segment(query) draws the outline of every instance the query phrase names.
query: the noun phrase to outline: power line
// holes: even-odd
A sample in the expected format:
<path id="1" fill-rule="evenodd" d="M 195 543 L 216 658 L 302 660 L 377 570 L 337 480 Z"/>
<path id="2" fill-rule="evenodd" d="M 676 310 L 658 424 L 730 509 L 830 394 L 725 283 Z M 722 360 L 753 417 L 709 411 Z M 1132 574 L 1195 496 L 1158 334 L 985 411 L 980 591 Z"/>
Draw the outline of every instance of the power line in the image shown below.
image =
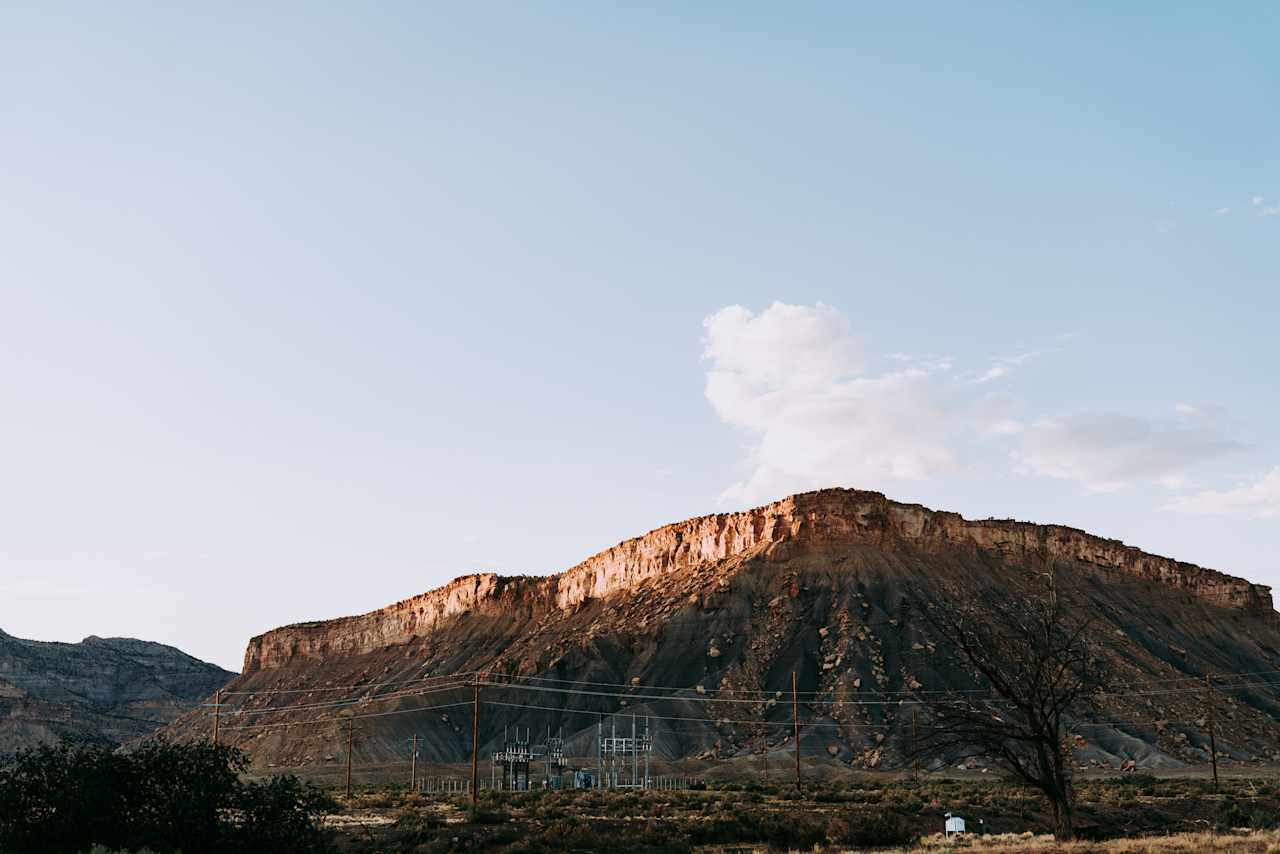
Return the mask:
<path id="1" fill-rule="evenodd" d="M 521 691 L 547 692 L 575 696 L 587 696 L 618 700 L 644 699 L 656 702 L 688 701 L 718 703 L 754 703 L 758 701 L 699 697 L 638 696 L 634 694 L 561 689 L 477 681 L 478 686 Z M 851 700 L 805 700 L 808 706 L 879 706 L 930 705 L 926 701 L 914 700 L 880 701 L 855 699 Z M 456 683 L 413 692 L 406 692 L 367 699 L 372 702 L 394 699 L 411 699 L 464 688 L 471 683 Z M 1199 694 L 1204 688 L 1195 687 L 1154 692 L 1104 692 L 1097 695 L 1116 699 L 1171 694 Z M 239 730 L 286 727 L 331 720 L 345 720 L 348 716 L 337 718 L 313 718 L 309 720 L 221 727 L 225 730 Z M 510 703 L 491 700 L 494 705 L 554 711 L 566 714 L 599 714 L 599 710 L 585 710 L 521 703 Z M 715 724 L 728 723 L 757 726 L 770 723 L 762 720 L 747 721 L 722 718 L 696 718 L 650 714 L 659 719 L 704 721 Z M 468 704 L 464 702 L 353 716 L 360 718 L 422 712 Z M 345 703 L 320 704 L 303 707 L 279 707 L 266 710 L 248 710 L 248 714 L 271 712 L 284 714 L 319 708 L 332 708 Z M 1221 690 L 1235 690 L 1259 687 L 1280 687 L 1270 681 L 1234 685 L 1214 685 Z M 1009 700 L 994 695 L 970 700 L 987 704 L 1009 704 Z M 1094 723 L 1081 723 L 1088 726 L 1101 725 Z M 866 728 L 876 725 L 857 724 Z M 610 714 L 626 714 L 620 710 Z"/>
<path id="2" fill-rule="evenodd" d="M 467 682 L 452 683 L 381 695 L 347 698 L 319 703 L 285 706 L 273 706 L 255 709 L 241 708 L 225 713 L 227 715 L 244 716 L 340 707 L 372 702 L 379 702 L 406 697 L 411 697 L 451 690 L 465 686 Z"/>
<path id="3" fill-rule="evenodd" d="M 223 726 L 222 730 L 253 730 L 286 728 L 312 725 L 333 722 L 343 722 L 349 719 L 364 719 L 425 712 L 470 705 L 470 702 L 457 702 L 426 707 L 416 707 L 412 709 L 403 709 L 384 712 L 322 718 L 314 718 L 301 721 L 281 722 L 232 726 Z"/>

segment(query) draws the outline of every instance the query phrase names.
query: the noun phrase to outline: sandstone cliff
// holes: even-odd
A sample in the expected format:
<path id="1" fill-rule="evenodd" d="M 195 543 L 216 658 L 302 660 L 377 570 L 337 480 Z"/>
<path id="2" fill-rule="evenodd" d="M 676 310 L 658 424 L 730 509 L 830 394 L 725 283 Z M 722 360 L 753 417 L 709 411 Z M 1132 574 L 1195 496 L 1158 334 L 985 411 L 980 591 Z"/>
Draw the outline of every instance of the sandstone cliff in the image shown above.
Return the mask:
<path id="1" fill-rule="evenodd" d="M 898 703 L 911 692 L 971 688 L 973 677 L 941 651 L 928 626 L 913 617 L 922 602 L 944 607 L 965 595 L 1026 596 L 1047 569 L 1055 570 L 1064 602 L 1095 615 L 1097 639 L 1123 684 L 1202 679 L 1206 673 L 1280 672 L 1280 629 L 1267 587 L 1061 526 L 964 518 L 854 490 L 826 490 L 795 496 L 746 512 L 699 517 L 664 527 L 606 550 L 557 575 L 538 577 L 469 576 L 366 615 L 279 628 L 249 641 L 243 674 L 234 681 L 223 737 L 247 749 L 255 764 L 323 767 L 337 763 L 344 752 L 340 713 L 362 718 L 358 764 L 403 760 L 406 741 L 416 735 L 425 760 L 452 762 L 470 755 L 469 690 L 459 685 L 431 691 L 421 680 L 482 671 L 507 680 L 485 688 L 489 711 L 480 716 L 481 751 L 492 749 L 507 726 L 563 729 L 572 749 L 589 756 L 591 731 L 601 714 L 638 712 L 660 719 L 660 755 L 733 761 L 762 738 L 786 749 L 791 710 L 777 699 L 796 673 L 808 735 L 801 746 L 821 760 L 864 770 L 899 763 L 907 736 Z M 1196 690 L 1115 697 L 1103 722 L 1087 722 L 1076 753 L 1082 762 L 1172 764 L 1204 761 L 1204 735 L 1191 723 L 1203 716 L 1203 697 Z M 1219 721 L 1219 747 L 1231 762 L 1280 756 L 1280 696 L 1275 685 L 1251 682 L 1224 699 L 1231 711 Z M 166 730 L 177 738 L 208 738 L 208 717 L 188 713 Z"/>
<path id="2" fill-rule="evenodd" d="M 1147 553 L 1118 541 L 1096 537 L 1078 529 L 1005 520 L 967 520 L 957 514 L 891 501 L 880 493 L 849 490 L 826 490 L 792 496 L 765 506 L 738 513 L 703 516 L 662 527 L 593 556 L 561 574 L 547 577 L 505 577 L 491 573 L 461 577 L 437 589 L 360 616 L 283 627 L 251 639 L 245 656 L 244 673 L 285 665 L 295 659 L 362 654 L 429 634 L 449 618 L 464 613 L 495 613 L 513 600 L 571 611 L 587 600 L 621 595 L 652 579 L 683 574 L 773 549 L 792 549 L 794 553 L 858 545 L 885 547 L 908 545 L 927 551 L 985 550 L 1015 561 L 1077 561 L 1137 579 L 1152 580 L 1216 603 L 1264 614 L 1272 611 L 1270 589 L 1220 572 Z"/>

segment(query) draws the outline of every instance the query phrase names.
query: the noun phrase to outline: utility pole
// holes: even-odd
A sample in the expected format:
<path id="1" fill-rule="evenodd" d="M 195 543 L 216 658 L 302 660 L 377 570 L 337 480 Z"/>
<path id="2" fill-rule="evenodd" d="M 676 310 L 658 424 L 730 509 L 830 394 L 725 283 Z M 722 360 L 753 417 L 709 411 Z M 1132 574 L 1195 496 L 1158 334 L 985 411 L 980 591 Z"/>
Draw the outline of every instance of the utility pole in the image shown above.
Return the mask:
<path id="1" fill-rule="evenodd" d="M 1206 674 L 1205 679 L 1207 691 L 1208 713 L 1208 731 L 1209 735 L 1213 782 L 1215 790 L 1219 787 L 1219 778 L 1216 751 L 1215 724 L 1215 712 L 1216 704 L 1214 700 L 1211 675 Z"/>
<path id="2" fill-rule="evenodd" d="M 478 747 L 480 704 L 479 678 L 477 674 L 473 682 L 473 716 L 472 739 L 471 796 L 473 807 L 478 801 Z"/>
<path id="3" fill-rule="evenodd" d="M 919 772 L 918 738 L 917 719 L 917 708 L 914 704 L 912 707 L 912 742 L 911 749 L 913 765 L 912 774 L 912 780 L 918 780 Z"/>
<path id="4" fill-rule="evenodd" d="M 212 741 L 216 747 L 219 743 L 220 712 L 221 702 L 221 689 L 216 689 L 215 696 Z"/>
<path id="5" fill-rule="evenodd" d="M 768 780 L 768 754 L 769 750 L 767 725 L 766 725 L 762 741 L 763 741 L 763 778 L 766 783 Z"/>
<path id="6" fill-rule="evenodd" d="M 353 718 L 349 717 L 347 721 L 348 725 L 348 739 L 347 752 L 346 775 L 346 798 L 349 802 L 351 798 L 352 774 L 353 729 Z"/>
<path id="7" fill-rule="evenodd" d="M 800 727 L 798 715 L 797 684 L 797 676 L 795 671 L 792 671 L 792 680 L 793 718 L 794 729 L 795 751 L 795 762 L 796 784 L 798 792 L 801 788 L 801 767 L 800 744 Z"/>
<path id="8" fill-rule="evenodd" d="M 416 770 L 417 748 L 417 734 L 412 735 L 411 746 L 411 776 L 410 791 L 416 790 Z"/>

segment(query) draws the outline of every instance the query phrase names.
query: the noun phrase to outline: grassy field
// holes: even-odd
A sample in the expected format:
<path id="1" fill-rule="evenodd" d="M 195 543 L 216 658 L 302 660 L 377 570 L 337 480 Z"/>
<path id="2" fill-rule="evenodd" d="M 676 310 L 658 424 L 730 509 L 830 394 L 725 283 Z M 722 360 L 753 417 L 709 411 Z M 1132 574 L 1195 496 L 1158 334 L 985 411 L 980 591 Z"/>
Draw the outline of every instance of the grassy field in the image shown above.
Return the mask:
<path id="1" fill-rule="evenodd" d="M 1051 822 L 1039 794 L 1002 780 L 863 781 L 819 784 L 798 793 L 793 787 L 723 782 L 705 791 L 600 792 L 584 791 L 484 792 L 476 809 L 466 797 L 430 797 L 385 787 L 360 789 L 330 821 L 345 852 L 434 852 L 479 851 L 671 854 L 687 852 L 858 851 L 938 852 L 950 849 L 995 852 L 1047 851 L 1096 852 L 1280 852 L 1280 781 L 1227 779 L 1219 790 L 1200 780 L 1154 778 L 1138 776 L 1080 781 L 1077 827 L 1082 841 L 1058 847 L 1047 834 Z M 946 811 L 965 816 L 973 833 L 957 842 L 939 837 Z"/>

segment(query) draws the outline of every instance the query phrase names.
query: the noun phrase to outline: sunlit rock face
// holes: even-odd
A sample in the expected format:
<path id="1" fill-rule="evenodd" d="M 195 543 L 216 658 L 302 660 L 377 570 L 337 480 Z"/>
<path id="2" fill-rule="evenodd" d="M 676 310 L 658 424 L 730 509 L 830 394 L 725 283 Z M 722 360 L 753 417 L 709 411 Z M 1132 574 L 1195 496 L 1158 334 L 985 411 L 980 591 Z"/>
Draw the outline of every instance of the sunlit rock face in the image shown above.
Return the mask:
<path id="1" fill-rule="evenodd" d="M 606 686 L 611 695 L 487 687 L 497 707 L 481 719 L 481 737 L 489 746 L 508 725 L 562 729 L 584 752 L 600 712 L 646 713 L 682 720 L 658 738 L 664 756 L 734 759 L 761 735 L 743 717 L 780 727 L 789 720 L 790 673 L 817 702 L 805 714 L 823 733 L 805 747 L 821 760 L 861 768 L 895 767 L 905 743 L 897 701 L 910 692 L 963 687 L 972 681 L 918 616 L 923 602 L 944 608 L 970 596 L 1041 596 L 1047 572 L 1074 612 L 1096 616 L 1094 632 L 1121 677 L 1130 683 L 1216 673 L 1280 670 L 1280 633 L 1268 588 L 1213 570 L 1154 555 L 1072 528 L 1004 520 L 976 520 L 889 500 L 880 493 L 833 489 L 795 495 L 753 510 L 688 519 L 621 543 L 558 574 L 544 577 L 472 575 L 365 615 L 277 628 L 251 640 L 234 689 L 247 692 L 231 712 L 226 737 L 247 748 L 255 764 L 311 765 L 342 754 L 334 698 L 349 700 L 345 713 L 368 714 L 361 750 L 366 762 L 395 761 L 408 737 L 418 734 L 425 758 L 453 762 L 470 756 L 467 711 L 430 711 L 471 697 L 458 685 L 429 693 L 423 680 L 479 671 L 523 685 Z M 1175 764 L 1195 761 L 1200 739 L 1172 727 L 1126 732 L 1091 725 L 1077 749 L 1084 762 Z M 1242 756 L 1264 756 L 1280 736 L 1271 714 L 1280 710 L 1274 688 L 1259 687 L 1218 735 Z M 1196 720 L 1203 697 L 1163 694 L 1109 710 L 1114 720 Z M 176 738 L 207 737 L 208 719 L 193 713 L 168 728 Z M 683 689 L 669 699 L 655 699 L 646 686 Z M 735 696 L 757 697 L 758 703 L 729 702 Z"/>
<path id="2" fill-rule="evenodd" d="M 515 599 L 527 606 L 571 611 L 587 600 L 619 596 L 653 579 L 678 579 L 718 564 L 780 547 L 795 555 L 844 546 L 869 545 L 890 549 L 907 545 L 938 553 L 980 549 L 1011 560 L 1045 562 L 1057 559 L 1121 571 L 1138 579 L 1153 580 L 1221 604 L 1261 613 L 1271 611 L 1270 589 L 1210 569 L 1146 553 L 1118 541 L 1101 538 L 1068 527 L 1003 520 L 968 521 L 957 514 L 892 502 L 879 493 L 848 490 L 826 490 L 792 496 L 745 512 L 698 517 L 656 529 L 593 556 L 565 572 L 544 578 L 508 577 L 487 573 L 461 577 L 442 587 L 361 616 L 287 626 L 252 639 L 246 652 L 245 673 L 287 664 L 292 659 L 360 654 L 429 634 L 450 618 L 463 613 L 498 613 Z"/>

